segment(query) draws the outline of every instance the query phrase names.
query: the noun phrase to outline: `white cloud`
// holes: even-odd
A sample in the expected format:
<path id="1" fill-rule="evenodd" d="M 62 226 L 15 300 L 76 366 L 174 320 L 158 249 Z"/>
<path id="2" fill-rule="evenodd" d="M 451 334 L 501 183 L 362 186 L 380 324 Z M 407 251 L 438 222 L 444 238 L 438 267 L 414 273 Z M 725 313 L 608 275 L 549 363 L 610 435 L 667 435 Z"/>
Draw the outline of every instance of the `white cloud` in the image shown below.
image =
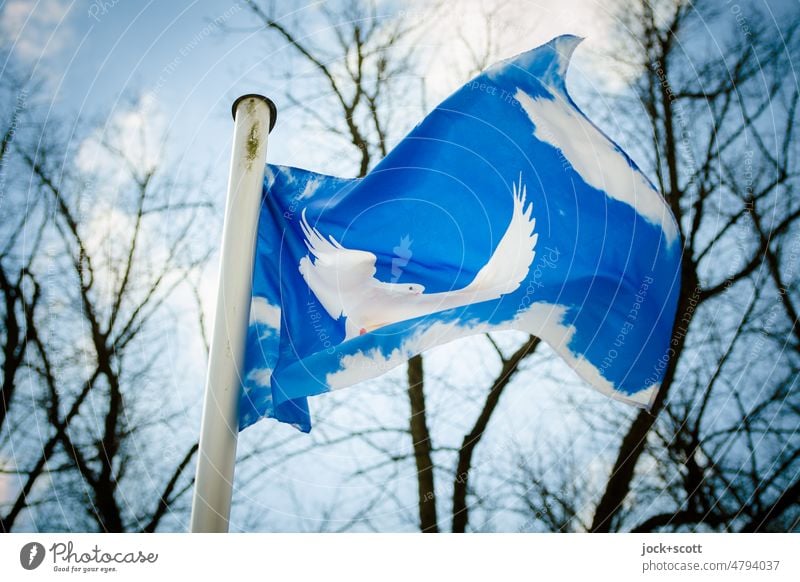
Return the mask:
<path id="1" fill-rule="evenodd" d="M 537 336 L 548 343 L 576 372 L 580 377 L 606 396 L 639 406 L 648 406 L 658 389 L 659 385 L 654 385 L 631 395 L 627 395 L 616 390 L 614 385 L 601 374 L 599 369 L 586 359 L 583 355 L 577 356 L 570 351 L 568 347 L 577 329 L 573 326 L 568 326 L 563 323 L 563 319 L 567 311 L 567 307 L 562 305 L 541 303 L 534 303 L 526 310 L 520 313 L 514 320 L 513 327 Z"/>
<path id="2" fill-rule="evenodd" d="M 573 34 L 587 38 L 578 60 L 586 64 L 584 69 L 578 67 L 578 73 L 585 77 L 584 71 L 592 70 L 597 55 L 610 49 L 612 19 L 608 14 L 608 8 L 601 3 L 582 0 L 471 0 L 458 1 L 458 10 L 431 8 L 431 3 L 418 0 L 409 3 L 408 16 L 425 24 L 430 32 L 426 36 L 426 44 L 419 48 L 428 51 L 430 56 L 426 61 L 429 68 L 423 76 L 432 106 L 468 80 L 466 75 L 474 70 L 476 57 L 482 58 L 487 47 L 490 51 L 487 65 L 534 48 L 561 34 Z M 602 78 L 593 80 L 616 86 L 620 83 L 606 68 Z"/>
<path id="3" fill-rule="evenodd" d="M 556 92 L 554 99 L 542 98 L 535 99 L 518 88 L 515 96 L 534 125 L 536 138 L 560 150 L 576 172 L 591 186 L 606 193 L 610 197 L 629 205 L 650 222 L 662 228 L 669 243 L 676 241 L 677 227 L 662 196 L 652 188 L 643 175 L 631 167 L 626 159 L 598 129 Z"/>
<path id="4" fill-rule="evenodd" d="M 260 324 L 276 330 L 280 330 L 280 323 L 281 311 L 279 307 L 270 304 L 265 298 L 256 296 L 252 298 L 250 313 L 249 325 Z"/>
<path id="5" fill-rule="evenodd" d="M 247 381 L 262 387 L 269 387 L 271 383 L 272 368 L 257 368 L 250 371 L 247 376 Z"/>
<path id="6" fill-rule="evenodd" d="M 405 349 L 395 349 L 386 357 L 379 349 L 375 348 L 366 352 L 357 352 L 356 354 L 344 356 L 340 361 L 341 369 L 326 376 L 326 382 L 332 390 L 348 387 L 362 381 L 376 377 L 404 363 L 410 356 L 404 355 Z"/>
<path id="7" fill-rule="evenodd" d="M 72 29 L 65 23 L 70 7 L 66 0 L 41 0 L 34 2 L 27 0 L 7 0 L 0 13 L 0 29 L 9 46 L 13 46 L 13 53 L 24 62 L 35 62 L 48 56 L 57 54 L 67 46 L 72 38 Z"/>
<path id="8" fill-rule="evenodd" d="M 121 162 L 117 153 L 113 153 L 104 144 L 123 154 L 141 174 L 151 171 L 162 161 L 162 149 L 166 120 L 156 104 L 155 98 L 147 94 L 131 107 L 120 109 L 112 113 L 104 127 L 94 132 L 79 147 L 75 162 L 78 168 L 85 172 L 98 172 L 103 175 L 105 184 L 112 187 L 118 186 L 127 179 L 126 168 Z"/>
<path id="9" fill-rule="evenodd" d="M 136 225 L 136 217 L 114 206 L 114 200 L 95 201 L 86 218 L 83 230 L 85 234 L 84 241 L 88 254 L 93 257 L 95 287 L 104 297 L 112 297 L 118 288 L 127 262 L 130 244 Z M 166 262 L 169 255 L 169 250 L 159 229 L 159 225 L 152 221 L 144 221 L 140 224 L 137 244 L 138 254 L 135 259 L 135 268 L 131 278 L 135 280 Z"/>
<path id="10" fill-rule="evenodd" d="M 376 377 L 406 362 L 411 356 L 431 348 L 471 335 L 490 331 L 498 328 L 482 323 L 462 325 L 455 323 L 437 322 L 415 333 L 389 354 L 385 356 L 378 348 L 345 356 L 340 361 L 340 370 L 326 375 L 326 381 L 332 390 L 347 387 L 364 380 Z"/>
<path id="11" fill-rule="evenodd" d="M 301 199 L 305 199 L 310 198 L 314 194 L 321 184 L 321 180 L 318 178 L 310 178 L 307 182 L 303 190 L 298 198 Z"/>
<path id="12" fill-rule="evenodd" d="M 269 164 L 265 164 L 265 175 L 266 181 L 268 184 L 272 184 L 275 180 L 276 179 L 271 167 Z"/>

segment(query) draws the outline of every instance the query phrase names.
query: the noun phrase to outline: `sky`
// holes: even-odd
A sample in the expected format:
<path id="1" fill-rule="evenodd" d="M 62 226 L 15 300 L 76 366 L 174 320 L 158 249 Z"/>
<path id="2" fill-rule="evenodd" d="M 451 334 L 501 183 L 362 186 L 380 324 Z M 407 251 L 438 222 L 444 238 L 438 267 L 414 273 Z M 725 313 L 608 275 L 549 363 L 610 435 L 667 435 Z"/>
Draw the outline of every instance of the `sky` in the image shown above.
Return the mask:
<path id="1" fill-rule="evenodd" d="M 30 75 L 37 90 L 28 97 L 54 113 L 100 125 L 92 137 L 99 138 L 116 127 L 132 137 L 143 129 L 149 137 L 148 151 L 135 153 L 150 165 L 163 158 L 173 164 L 177 180 L 196 180 L 202 175 L 204 189 L 215 194 L 220 206 L 224 197 L 232 130 L 230 104 L 242 93 L 260 93 L 274 98 L 278 108 L 278 123 L 269 140 L 268 161 L 351 176 L 354 168 L 324 146 L 329 137 L 310 132 L 284 97 L 284 80 L 275 73 L 292 52 L 266 38 L 242 2 L 199 0 L 188 2 L 134 2 L 127 0 L 8 0 L 0 6 L 0 31 L 9 57 L 3 69 L 12 68 Z M 469 60 L 464 39 L 483 41 L 486 17 L 511 20 L 519 8 L 490 16 L 492 3 L 474 0 L 431 13 L 428 3 L 417 0 L 379 3 L 381 13 L 428 24 L 430 33 L 414 41 L 425 55 L 422 75 L 428 96 L 426 107 L 431 108 L 465 81 L 459 62 Z M 602 44 L 606 31 L 595 14 L 600 4 L 578 0 L 550 1 L 520 3 L 536 17 L 520 21 L 493 40 L 503 58 L 528 49 L 566 31 L 587 36 L 585 56 Z M 303 33 L 312 41 L 330 32 L 318 19 L 319 3 L 279 2 L 285 22 L 309 22 Z M 83 170 L 103 166 L 103 152 L 89 141 L 79 144 L 76 164 Z M 206 307 L 214 304 L 216 268 L 209 268 L 202 290 Z M 396 106 L 409 109 L 405 121 L 408 130 L 424 112 L 416 98 L 412 104 L 400 103 Z M 136 138 L 122 141 L 127 152 L 139 148 Z M 581 55 L 574 65 L 580 74 Z"/>
<path id="2" fill-rule="evenodd" d="M 270 140 L 269 161 L 302 166 L 302 136 L 296 135 L 291 108 L 281 101 L 283 81 L 270 74 L 271 64 L 289 57 L 289 51 L 266 40 L 242 2 L 226 0 L 196 0 L 189 2 L 134 2 L 130 0 L 6 0 L 0 7 L 0 30 L 5 47 L 10 48 L 9 61 L 45 83 L 38 97 L 59 110 L 80 114 L 89 119 L 106 119 L 126 107 L 135 96 L 144 96 L 170 136 L 170 148 L 188 164 L 225 169 L 231 128 L 230 103 L 242 93 L 259 92 L 277 101 L 280 121 Z M 501 31 L 492 38 L 502 58 L 532 48 L 563 32 L 587 37 L 576 56 L 571 71 L 573 82 L 613 83 L 609 76 L 592 70 L 593 56 L 607 48 L 613 22 L 608 12 L 610 4 L 591 0 L 542 0 L 505 2 L 503 11 L 493 13 L 491 1 L 473 0 L 444 4 L 445 8 L 433 14 L 428 3 L 418 0 L 379 2 L 381 14 L 422 21 L 429 19 L 430 34 L 418 41 L 430 57 L 425 59 L 423 75 L 428 86 L 430 108 L 464 81 L 458 62 L 469 58 L 465 43 L 482 36 L 487 17 L 500 22 Z M 323 2 L 278 2 L 278 11 L 286 22 L 308 19 L 307 35 L 311 40 L 326 33 L 314 16 Z M 781 0 L 766 2 L 777 11 L 788 2 Z"/>
<path id="3" fill-rule="evenodd" d="M 30 74 L 38 90 L 30 97 L 57 114 L 78 115 L 103 127 L 118 126 L 133 131 L 143 123 L 154 136 L 167 133 L 164 159 L 174 165 L 178 178 L 194 179 L 208 172 L 203 185 L 207 191 L 217 193 L 220 208 L 224 197 L 232 128 L 230 105 L 237 96 L 247 93 L 260 93 L 274 98 L 278 107 L 278 123 L 269 140 L 268 161 L 352 176 L 352 169 L 330 151 L 309 151 L 309 143 L 319 143 L 320 135 L 309 135 L 297 112 L 286 103 L 281 78 L 273 73 L 291 53 L 267 40 L 256 26 L 242 2 L 202 0 L 183 2 L 115 0 L 6 0 L 0 7 L 0 38 L 9 55 L 0 70 L 12 67 Z M 615 84 L 613 76 L 597 74 L 595 56 L 609 46 L 612 22 L 606 12 L 608 3 L 592 0 L 510 1 L 506 12 L 492 15 L 504 21 L 495 39 L 499 56 L 506 57 L 531 48 L 565 32 L 587 37 L 573 61 L 570 82 L 583 89 L 572 92 L 578 101 Z M 449 2 L 429 25 L 431 33 L 419 42 L 425 55 L 422 74 L 432 107 L 460 85 L 469 56 L 463 39 L 476 39 L 484 33 L 488 1 Z M 287 19 L 308 20 L 307 36 L 324 34 L 313 15 L 319 2 L 283 2 Z M 380 3 L 386 14 L 426 21 L 431 14 L 422 0 Z M 103 161 L 99 153 L 82 143 L 75 163 L 86 169 Z M 212 265 L 207 271 L 202 297 L 209 313 L 214 300 L 216 268 Z M 508 409 L 524 410 L 530 403 L 529 396 L 513 391 L 508 396 Z M 445 368 L 453 353 L 439 349 L 431 357 L 432 369 Z M 485 356 L 474 340 L 466 340 L 458 350 L 476 359 Z M 503 419 L 522 430 L 536 419 L 510 415 Z M 139 153 L 151 163 L 158 161 L 153 148 Z M 531 413 L 538 418 L 547 415 L 549 403 Z M 553 392 L 559 383 L 551 381 L 545 391 Z M 415 122 L 414 114 L 408 116 L 409 129 Z M 398 371 L 389 380 L 396 381 L 403 377 Z M 423 112 L 416 102 L 410 110 Z M 311 485 L 322 487 L 323 477 Z M 138 147 L 132 142 L 123 144 L 127 148 Z M 565 370 L 555 368 L 556 378 Z M 472 414 L 472 409 L 453 413 Z M 769 3 L 779 8 L 784 2 Z"/>
<path id="4" fill-rule="evenodd" d="M 104 157 L 93 141 L 115 127 L 132 136 L 143 130 L 151 137 L 149 148 L 135 153 L 151 165 L 161 159 L 156 142 L 166 132 L 163 158 L 174 164 L 177 178 L 196 179 L 207 172 L 203 185 L 206 191 L 214 193 L 221 209 L 224 198 L 232 129 L 230 105 L 242 93 L 262 93 L 276 100 L 279 121 L 268 142 L 269 162 L 352 176 L 353 167 L 323 148 L 309 148 L 309 143 L 324 144 L 326 137 L 312 134 L 285 99 L 283 81 L 275 72 L 292 53 L 265 38 L 241 3 L 228 1 L 159 2 L 38 0 L 7 0 L 0 8 L 0 33 L 10 56 L 5 65 L 30 74 L 38 91 L 29 97 L 56 114 L 100 124 L 89 139 L 77 145 L 74 163 L 84 170 L 103 166 Z M 425 1 L 381 2 L 381 11 L 430 25 L 430 33 L 417 41 L 425 55 L 422 72 L 430 108 L 463 83 L 468 54 L 461 38 L 483 40 L 488 2 L 461 2 L 433 15 Z M 324 504 L 337 495 L 328 488 L 339 481 L 345 471 L 343 460 L 377 461 L 374 451 L 357 448 L 328 454 L 324 451 L 275 474 L 252 477 L 258 482 L 291 483 L 291 487 L 261 491 L 246 504 L 273 516 L 273 521 L 293 528 L 292 500 L 279 490 L 303 491 L 303 498 Z M 521 21 L 494 40 L 502 58 L 531 48 L 563 32 L 587 35 L 587 53 L 604 39 L 605 31 L 593 16 L 595 6 L 573 0 L 520 3 L 537 17 Z M 199 403 L 204 369 L 187 363 L 171 381 L 186 413 L 187 432 L 199 427 Z M 312 39 L 330 32 L 320 26 L 315 3 L 287 2 L 287 20 L 309 21 L 305 33 Z M 402 384 L 403 370 L 398 370 L 375 383 L 370 406 L 394 409 L 399 401 L 380 395 L 394 393 L 390 387 Z M 476 380 L 474 371 L 462 379 L 447 370 L 454 354 L 446 347 L 428 355 L 431 374 L 441 369 L 452 383 Z M 98 233 L 120 228 L 126 222 L 121 213 L 98 207 L 92 217 Z M 265 421 L 243 433 L 240 449 L 246 450 L 272 428 L 277 439 L 294 431 L 290 427 L 266 427 Z M 213 313 L 216 284 L 216 257 L 204 274 L 202 293 L 207 314 Z M 475 413 L 470 406 L 457 409 L 431 395 L 431 406 L 450 406 L 451 428 Z M 487 357 L 479 340 L 466 340 L 456 349 L 462 354 L 471 353 L 473 362 Z M 410 112 L 405 119 L 409 130 L 423 113 L 423 107 L 417 102 L 397 104 Z M 328 415 L 328 427 L 353 424 L 353 417 L 337 409 Z M 170 343 L 178 358 L 186 343 L 186 337 L 177 337 Z M 315 510 L 309 507 L 306 528 L 319 528 Z M 136 139 L 123 139 L 122 147 L 130 152 L 139 147 Z M 220 237 L 218 220 L 209 235 L 211 241 Z M 381 519 L 398 528 L 397 516 L 388 515 Z M 509 347 L 520 338 L 513 336 L 498 340 Z M 347 402 L 347 393 L 331 397 L 332 402 Z M 238 527 L 243 528 L 248 515 L 240 515 Z M 244 471 L 238 483 L 247 484 L 248 475 Z M 316 466 L 312 476 L 307 473 L 308 464 Z M 323 471 L 322 460 L 334 468 Z M 509 391 L 508 402 L 514 402 L 515 394 Z M 494 18 L 510 18 L 513 11 Z M 339 492 L 345 497 L 360 491 Z M 521 419 L 508 418 L 509 426 Z M 413 481 L 414 473 L 401 477 Z M 312 402 L 312 414 L 320 407 Z M 546 414 L 546 405 L 536 415 Z M 413 508 L 414 498 L 405 500 Z M 176 302 L 189 299 L 179 295 Z"/>
<path id="5" fill-rule="evenodd" d="M 11 59 L 47 82 L 41 96 L 60 110 L 103 119 L 124 108 L 132 97 L 146 95 L 154 109 L 162 114 L 175 151 L 181 151 L 188 163 L 224 166 L 230 131 L 230 103 L 241 94 L 258 91 L 277 100 L 281 122 L 270 139 L 269 161 L 300 165 L 304 162 L 291 154 L 294 136 L 286 134 L 292 114 L 279 99 L 282 90 L 270 73 L 270 60 L 286 58 L 287 52 L 267 42 L 262 31 L 255 30 L 248 9 L 240 2 L 201 0 L 189 2 L 135 2 L 124 0 L 69 1 L 65 0 L 7 0 L 0 10 L 0 29 L 11 48 Z M 529 2 L 531 12 L 538 8 L 537 22 L 512 38 L 499 39 L 508 56 L 541 43 L 560 32 L 574 31 L 598 40 L 600 29 L 589 25 L 595 3 L 585 4 L 581 10 L 569 10 L 581 2 Z M 457 17 L 460 31 L 468 37 L 479 33 L 485 16 L 478 2 L 462 3 L 457 15 L 446 9 L 444 24 Z M 464 80 L 438 69 L 436 58 L 431 60 L 428 81 L 433 102 L 441 99 Z M 318 3 L 286 3 L 285 19 L 309 17 L 309 37 L 324 33 L 312 17 Z M 429 14 L 425 2 L 382 3 L 388 15 L 402 13 L 404 18 L 422 20 Z M 464 51 L 463 42 L 446 46 L 449 58 Z M 439 30 L 431 38 L 442 39 Z M 450 67 L 452 59 L 440 61 Z M 441 47 L 441 41 L 430 44 Z"/>

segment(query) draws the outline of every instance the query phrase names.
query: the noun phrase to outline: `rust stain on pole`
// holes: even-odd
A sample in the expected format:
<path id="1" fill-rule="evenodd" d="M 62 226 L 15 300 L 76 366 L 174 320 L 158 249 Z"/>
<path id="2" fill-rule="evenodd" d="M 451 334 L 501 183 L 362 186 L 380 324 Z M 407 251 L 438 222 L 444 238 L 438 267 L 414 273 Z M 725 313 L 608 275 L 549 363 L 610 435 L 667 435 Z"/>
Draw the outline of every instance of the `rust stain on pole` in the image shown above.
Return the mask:
<path id="1" fill-rule="evenodd" d="M 246 166 L 249 171 L 252 168 L 253 162 L 257 159 L 260 146 L 260 140 L 259 135 L 260 127 L 260 123 L 257 118 L 251 126 L 246 139 L 245 147 L 246 153 L 245 152 Z M 256 117 L 257 99 L 250 98 L 243 104 L 246 108 L 247 114 L 251 117 Z"/>
<path id="2" fill-rule="evenodd" d="M 260 144 L 259 133 L 259 129 L 260 123 L 256 120 L 251 127 L 247 138 L 246 147 L 247 168 L 250 169 L 257 157 Z"/>

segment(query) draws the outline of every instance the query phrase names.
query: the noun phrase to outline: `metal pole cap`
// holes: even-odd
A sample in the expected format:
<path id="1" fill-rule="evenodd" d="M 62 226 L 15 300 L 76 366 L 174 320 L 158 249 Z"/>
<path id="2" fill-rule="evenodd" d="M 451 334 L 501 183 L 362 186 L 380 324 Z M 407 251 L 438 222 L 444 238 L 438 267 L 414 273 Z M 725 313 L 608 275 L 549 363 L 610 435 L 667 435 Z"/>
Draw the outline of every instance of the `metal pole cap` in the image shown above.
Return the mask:
<path id="1" fill-rule="evenodd" d="M 251 93 L 249 94 L 245 94 L 239 97 L 233 102 L 231 112 L 232 110 L 232 116 L 235 122 L 237 106 L 244 100 L 250 98 L 255 98 L 263 101 L 268 105 L 270 112 L 270 119 L 269 132 L 271 132 L 275 125 L 277 117 L 277 108 L 272 100 L 260 94 Z"/>

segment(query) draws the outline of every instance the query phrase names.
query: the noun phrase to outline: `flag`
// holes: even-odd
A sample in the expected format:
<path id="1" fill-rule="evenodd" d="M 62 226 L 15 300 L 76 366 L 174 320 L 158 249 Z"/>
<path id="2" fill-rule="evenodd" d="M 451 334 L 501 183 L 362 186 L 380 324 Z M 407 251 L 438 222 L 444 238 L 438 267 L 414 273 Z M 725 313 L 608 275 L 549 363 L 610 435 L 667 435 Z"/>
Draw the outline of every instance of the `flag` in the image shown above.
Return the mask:
<path id="1" fill-rule="evenodd" d="M 565 77 L 571 55 L 581 38 L 562 35 L 547 44 L 496 64 L 460 88 L 419 123 L 365 178 L 343 179 L 290 167 L 267 165 L 258 233 L 251 308 L 240 403 L 240 429 L 268 416 L 308 431 L 311 426 L 307 398 L 376 377 L 427 349 L 469 335 L 501 330 L 521 330 L 542 338 L 590 385 L 613 398 L 646 408 L 654 401 L 666 366 L 679 289 L 681 245 L 677 224 L 662 196 L 624 151 L 583 114 L 567 93 Z"/>

